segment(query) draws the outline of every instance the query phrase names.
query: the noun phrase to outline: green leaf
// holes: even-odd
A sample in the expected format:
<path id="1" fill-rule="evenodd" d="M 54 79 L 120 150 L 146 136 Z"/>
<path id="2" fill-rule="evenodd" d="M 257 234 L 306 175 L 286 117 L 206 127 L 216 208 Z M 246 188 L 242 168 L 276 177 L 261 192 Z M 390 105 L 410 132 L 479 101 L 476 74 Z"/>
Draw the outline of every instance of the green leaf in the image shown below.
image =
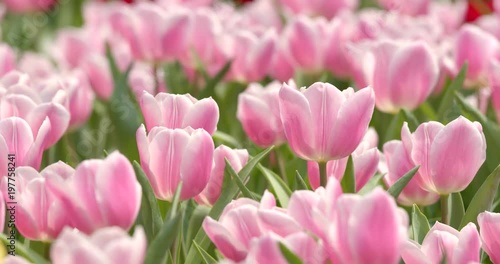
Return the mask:
<path id="1" fill-rule="evenodd" d="M 205 218 L 208 214 L 210 210 L 210 208 L 201 205 L 196 207 L 189 219 L 190 219 L 189 222 L 185 239 L 185 246 L 186 248 L 190 248 L 192 242 L 196 234 L 202 225 L 203 222 Z"/>
<path id="2" fill-rule="evenodd" d="M 343 177 L 341 181 L 341 186 L 344 193 L 355 193 L 356 191 L 356 185 L 354 167 L 352 158 L 352 154 L 351 156 L 349 156 L 345 172 Z"/>
<path id="3" fill-rule="evenodd" d="M 418 127 L 420 123 L 417 119 L 412 112 L 405 109 L 401 110 L 403 114 L 404 118 L 408 124 L 410 130 L 413 131 Z"/>
<path id="4" fill-rule="evenodd" d="M 412 224 L 413 240 L 419 243 L 421 245 L 426 235 L 429 231 L 430 230 L 430 226 L 427 217 L 420 211 L 419 207 L 415 204 L 414 203 L 412 210 Z"/>
<path id="5" fill-rule="evenodd" d="M 28 247 L 25 247 L 20 241 L 16 240 L 15 245 L 16 255 L 18 255 L 22 256 L 31 261 L 38 264 L 50 264 L 50 262 L 45 259 L 36 252 L 32 250 Z M 5 234 L 1 233 L 0 234 L 0 239 L 3 243 L 5 246 L 10 245 L 10 241 Z"/>
<path id="6" fill-rule="evenodd" d="M 311 190 L 311 189 L 304 180 L 304 179 L 298 170 L 296 170 L 296 181 L 299 190 Z"/>
<path id="7" fill-rule="evenodd" d="M 369 180 L 361 189 L 358 193 L 358 194 L 362 195 L 366 194 L 370 192 L 376 187 L 379 185 L 380 181 L 384 176 L 386 174 L 377 174 Z"/>
<path id="8" fill-rule="evenodd" d="M 215 259 L 208 253 L 203 249 L 194 241 L 193 240 L 193 244 L 196 249 L 197 250 L 199 254 L 202 258 L 204 262 L 204 263 L 209 264 L 216 264 L 218 263 L 216 259 Z"/>
<path id="9" fill-rule="evenodd" d="M 191 92 L 190 83 L 185 74 L 181 64 L 177 61 L 173 63 L 165 64 L 163 68 L 164 72 L 164 81 L 169 90 L 169 93 L 176 94 L 183 94 Z"/>
<path id="10" fill-rule="evenodd" d="M 270 170 L 259 164 L 257 167 L 261 171 L 268 181 L 274 191 L 276 195 L 278 200 L 283 208 L 286 208 L 288 204 L 289 199 L 292 193 L 292 192 L 289 188 L 284 182 L 277 174 Z"/>
<path id="11" fill-rule="evenodd" d="M 217 132 L 216 130 L 212 136 L 212 137 L 215 141 L 217 140 L 222 142 L 222 143 L 231 147 L 240 148 L 242 147 L 238 140 L 236 139 L 230 135 L 221 131 L 217 130 Z"/>
<path id="12" fill-rule="evenodd" d="M 468 207 L 462 220 L 460 225 L 460 229 L 470 222 L 477 224 L 477 217 L 480 213 L 491 209 L 496 194 L 500 183 L 500 165 L 498 165 L 494 171 L 490 174 L 478 190 L 472 199 Z"/>
<path id="13" fill-rule="evenodd" d="M 222 187 L 223 191 L 217 201 L 209 212 L 209 216 L 215 219 L 219 217 L 222 212 L 227 204 L 231 202 L 236 196 L 238 194 L 239 190 L 238 186 L 233 182 L 228 174 L 225 174 Z M 274 147 L 275 146 L 271 146 L 258 154 L 254 157 L 249 160 L 246 165 L 242 168 L 238 174 L 242 182 L 246 182 L 249 176 L 252 171 L 259 163 L 263 158 L 267 156 Z M 211 243 L 209 239 L 203 229 L 200 229 L 196 235 L 193 241 L 197 243 L 200 248 L 204 249 L 208 248 Z M 201 259 L 196 248 L 192 245 L 189 250 L 186 259 L 185 263 L 200 263 Z"/>
<path id="14" fill-rule="evenodd" d="M 165 221 L 159 233 L 151 243 L 148 248 L 145 259 L 144 264 L 156 264 L 165 262 L 170 248 L 175 241 L 178 233 L 181 228 L 181 223 L 182 215 L 181 213 L 175 214 L 172 218 Z"/>
<path id="15" fill-rule="evenodd" d="M 226 173 L 228 173 L 237 185 L 244 197 L 251 198 L 249 199 L 257 200 L 257 199 L 245 185 L 241 180 L 237 173 L 236 172 L 232 167 L 230 163 L 226 158 L 225 161 L 225 169 Z"/>
<path id="16" fill-rule="evenodd" d="M 463 218 L 465 214 L 465 210 L 463 201 L 462 197 L 460 193 L 454 193 L 450 194 L 451 204 L 450 225 L 456 229 L 458 229 Z"/>
<path id="17" fill-rule="evenodd" d="M 387 192 L 396 199 L 397 199 L 399 195 L 416 173 L 420 167 L 421 166 L 416 166 L 405 174 L 388 189 Z"/>
<path id="18" fill-rule="evenodd" d="M 160 229 L 162 225 L 162 218 L 160 214 L 160 210 L 155 196 L 151 186 L 147 177 L 138 162 L 134 160 L 133 164 L 137 179 L 141 186 L 142 191 L 141 206 L 138 221 L 139 219 L 145 231 L 148 241 L 151 242 L 157 233 Z"/>
<path id="19" fill-rule="evenodd" d="M 173 218 L 178 212 L 179 205 L 180 201 L 180 195 L 182 191 L 182 187 L 183 183 L 184 182 L 180 181 L 176 189 L 176 191 L 172 200 L 170 209 L 165 219 L 168 220 Z"/>
<path id="20" fill-rule="evenodd" d="M 462 67 L 458 75 L 457 76 L 450 84 L 446 89 L 446 90 L 440 104 L 438 108 L 437 114 L 438 120 L 443 121 L 447 112 L 451 107 L 453 103 L 454 95 L 456 91 L 460 90 L 463 86 L 464 81 L 467 70 L 467 64 L 465 63 Z"/>
<path id="21" fill-rule="evenodd" d="M 404 122 L 404 118 L 402 113 L 401 111 L 394 115 L 393 115 L 391 120 L 388 126 L 385 130 L 384 141 L 382 142 L 386 142 L 395 139 L 400 139 L 401 129 Z"/>
<path id="22" fill-rule="evenodd" d="M 200 93 L 198 97 L 199 99 L 204 98 L 215 95 L 215 88 L 219 82 L 221 82 L 228 72 L 231 66 L 232 62 L 233 61 L 228 61 L 223 67 L 215 76 L 215 77 L 209 80 L 204 88 Z"/>
<path id="23" fill-rule="evenodd" d="M 285 245 L 283 243 L 279 242 L 279 247 L 282 254 L 289 264 L 302 264 L 303 262 L 300 258 Z"/>

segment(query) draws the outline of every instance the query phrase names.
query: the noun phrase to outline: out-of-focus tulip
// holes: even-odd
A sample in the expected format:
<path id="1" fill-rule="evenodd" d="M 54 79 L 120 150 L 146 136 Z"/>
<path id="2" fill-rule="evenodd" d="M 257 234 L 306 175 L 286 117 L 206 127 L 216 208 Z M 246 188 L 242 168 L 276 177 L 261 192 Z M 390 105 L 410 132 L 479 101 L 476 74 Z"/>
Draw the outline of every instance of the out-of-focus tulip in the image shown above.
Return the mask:
<path id="1" fill-rule="evenodd" d="M 461 116 L 444 126 L 440 123 L 431 121 L 420 125 L 413 134 L 410 134 L 407 124 L 403 125 L 401 136 L 403 144 L 415 165 L 420 165 L 419 173 L 416 178 L 420 186 L 426 190 L 443 195 L 461 191 L 465 189 L 473 179 L 486 158 L 486 143 L 481 124 L 477 122 L 472 122 Z"/>
<path id="2" fill-rule="evenodd" d="M 386 192 L 378 188 L 363 197 L 356 198 L 349 195 L 340 196 L 337 201 L 338 210 L 336 212 L 337 222 L 335 231 L 331 231 L 333 244 L 343 263 L 398 263 L 400 259 L 400 245 L 406 239 L 406 235 L 408 224 L 408 218 L 407 213 L 398 208 L 393 198 Z"/>
<path id="3" fill-rule="evenodd" d="M 401 109 L 413 110 L 423 103 L 431 93 L 437 82 L 439 73 L 438 62 L 428 45 L 423 42 L 404 43 L 387 40 L 382 40 L 375 43 L 364 59 L 364 69 L 365 77 L 369 85 L 372 86 L 375 93 L 376 105 L 378 109 L 384 112 L 396 113 Z"/>
<path id="4" fill-rule="evenodd" d="M 267 147 L 273 145 L 279 145 L 285 142 L 285 136 L 280 116 L 279 103 L 279 91 L 282 85 L 277 80 L 264 87 L 258 83 L 251 83 L 244 92 L 239 95 L 238 104 L 237 117 L 241 123 L 245 132 L 254 143 L 262 147 Z M 294 87 L 294 82 L 289 84 Z"/>
<path id="5" fill-rule="evenodd" d="M 383 149 L 386 164 L 387 168 L 381 172 L 387 173 L 384 177 L 384 182 L 389 186 L 391 186 L 415 166 L 402 141 L 392 140 L 384 144 Z M 424 205 L 429 205 L 435 203 L 439 198 L 438 194 L 424 190 L 419 184 L 417 179 L 419 174 L 417 171 L 417 174 L 405 187 L 398 197 L 398 202 L 409 207 L 413 204 Z"/>
<path id="6" fill-rule="evenodd" d="M 68 213 L 62 205 L 62 201 L 47 188 L 47 181 L 54 177 L 65 179 L 72 176 L 74 169 L 60 161 L 47 167 L 39 173 L 34 169 L 30 167 L 18 167 L 16 170 L 16 191 L 15 195 L 16 209 L 16 227 L 23 236 L 31 240 L 49 241 L 56 238 L 65 226 L 69 225 L 70 221 Z M 1 185 L 6 191 L 10 182 L 7 177 L 3 177 Z M 4 199 L 11 201 L 10 195 L 4 192 Z"/>
<path id="7" fill-rule="evenodd" d="M 413 1 L 397 0 L 378 0 L 379 4 L 386 9 L 390 10 L 394 10 L 399 12 L 403 14 L 415 16 L 418 15 L 424 15 L 428 13 L 431 4 L 431 0 L 417 0 Z"/>
<path id="8" fill-rule="evenodd" d="M 500 125 L 500 60 L 499 62 L 495 62 L 491 63 L 488 77 L 490 86 L 491 88 L 491 99 L 493 108 L 496 113 L 497 121 Z"/>
<path id="9" fill-rule="evenodd" d="M 370 128 L 365 135 L 363 139 L 356 149 L 352 154 L 356 184 L 356 190 L 359 191 L 369 180 L 376 172 L 378 168 L 379 158 L 379 152 L 377 148 L 378 137 L 374 129 Z M 328 177 L 334 177 L 340 181 L 343 178 L 348 160 L 348 157 L 341 159 L 328 161 L 327 166 L 327 173 Z M 320 178 L 318 165 L 316 162 L 308 161 L 308 178 L 312 188 L 315 189 L 320 186 Z"/>
<path id="10" fill-rule="evenodd" d="M 9 11 L 10 10 L 16 12 L 22 13 L 26 12 L 41 11 L 47 10 L 54 5 L 57 1 L 55 0 L 7 0 L 3 1 Z"/>
<path id="11" fill-rule="evenodd" d="M 337 1 L 323 0 L 308 1 L 298 0 L 280 0 L 280 3 L 289 11 L 295 14 L 303 14 L 311 16 L 318 16 L 316 15 L 324 16 L 329 19 L 333 17 L 342 10 L 355 10 L 358 5 L 358 0 L 341 0 Z"/>
<path id="12" fill-rule="evenodd" d="M 480 258 L 481 240 L 475 224 L 469 223 L 459 232 L 453 228 L 442 223 L 436 222 L 424 239 L 421 246 L 413 241 L 407 241 L 402 244 L 401 249 L 401 253 L 403 261 L 408 264 L 441 263 L 446 258 L 446 263 L 455 264 L 480 263 Z"/>
<path id="13" fill-rule="evenodd" d="M 271 58 L 275 49 L 275 42 L 276 34 L 272 29 L 262 36 L 258 36 L 248 31 L 239 31 L 232 39 L 230 49 L 232 60 L 230 71 L 228 72 L 227 79 L 247 82 L 258 81 L 262 79 L 266 76 L 271 65 Z"/>
<path id="14" fill-rule="evenodd" d="M 109 69 L 109 65 L 105 57 L 101 55 L 96 54 L 92 54 L 87 56 L 82 62 L 80 66 L 86 73 L 90 84 L 97 96 L 101 98 L 106 100 L 110 98 L 113 94 L 114 88 L 113 78 L 111 73 Z"/>
<path id="15" fill-rule="evenodd" d="M 155 73 L 154 67 L 144 63 L 136 63 L 131 71 L 128 79 L 128 83 L 130 87 L 139 101 L 144 92 L 145 91 L 151 94 L 156 94 L 159 92 L 166 92 L 167 88 L 163 80 L 162 70 L 157 70 Z"/>
<path id="16" fill-rule="evenodd" d="M 39 80 L 50 77 L 51 75 L 55 74 L 56 70 L 55 67 L 50 60 L 46 57 L 40 54 L 32 52 L 26 52 L 20 59 L 18 65 L 18 70 L 25 73 L 29 75 L 31 79 L 35 80 Z"/>
<path id="17" fill-rule="evenodd" d="M 62 202 L 62 206 L 68 214 L 72 226 L 79 229 L 81 231 L 89 234 L 102 227 L 115 226 L 128 229 L 132 226 L 139 211 L 142 191 L 140 185 L 137 180 L 132 166 L 125 156 L 116 151 L 103 160 L 87 160 L 82 162 L 75 170 L 74 174 L 66 179 L 59 177 L 51 177 L 48 181 L 48 187 Z"/>
<path id="18" fill-rule="evenodd" d="M 139 264 L 144 262 L 147 243 L 145 233 L 141 227 L 136 227 L 133 237 L 130 237 L 126 231 L 116 227 L 106 227 L 98 230 L 90 236 L 85 235 L 77 230 L 66 228 L 52 245 L 50 253 L 51 259 L 54 264 L 100 263 L 117 264 Z"/>
<path id="19" fill-rule="evenodd" d="M 217 103 L 211 98 L 206 98 L 199 101 L 189 94 L 179 95 L 174 94 L 160 93 L 154 96 L 144 91 L 140 101 L 141 109 L 145 119 L 146 126 L 149 132 L 156 126 L 162 126 L 168 128 L 185 128 L 190 126 L 194 129 L 202 128 L 212 135 L 215 131 L 219 117 L 219 109 Z"/>
<path id="20" fill-rule="evenodd" d="M 365 88 L 355 93 L 351 87 L 341 92 L 331 84 L 318 82 L 305 89 L 297 90 L 284 84 L 279 93 L 280 114 L 287 140 L 296 155 L 306 160 L 325 161 L 347 157 L 356 149 L 366 132 L 374 109 L 375 99 L 371 88 Z"/>
<path id="21" fill-rule="evenodd" d="M 140 158 L 141 165 L 147 176 L 158 199 L 170 201 L 173 197 L 180 182 L 182 181 L 182 188 L 180 196 L 180 200 L 186 200 L 192 198 L 201 193 L 208 183 L 212 169 L 214 149 L 214 144 L 209 133 L 202 129 L 193 130 L 190 126 L 186 129 L 171 129 L 163 127 L 153 127 L 146 136 L 146 130 L 143 124 L 137 131 L 136 135 Z"/>
<path id="22" fill-rule="evenodd" d="M 282 82 L 286 82 L 287 81 L 294 76 L 294 68 L 290 59 L 287 55 L 284 46 L 286 45 L 284 39 L 276 40 L 276 50 L 273 54 L 271 61 L 271 67 L 269 70 L 269 74 L 274 78 Z"/>
<path id="23" fill-rule="evenodd" d="M 460 69 L 466 61 L 468 66 L 466 76 L 467 80 L 466 84 L 469 86 L 477 86 L 481 87 L 487 85 L 487 75 L 489 64 L 492 58 L 495 58 L 499 51 L 500 47 L 499 41 L 492 35 L 473 25 L 464 25 L 457 33 L 455 45 L 455 62 L 456 70 Z"/>
<path id="24" fill-rule="evenodd" d="M 6 215 L 5 200 L 2 192 L 0 192 L 0 210 L 2 210 L 0 213 L 0 231 L 4 232 L 3 231 L 6 218 L 5 217 Z M 9 188 L 5 189 L 8 190 L 8 189 Z M 7 200 L 8 201 L 11 199 Z M 7 220 L 9 219 L 8 217 Z M 5 178 L 4 176 L 3 178 Z"/>
<path id="25" fill-rule="evenodd" d="M 479 213 L 478 219 L 478 223 L 480 230 L 480 235 L 483 242 L 483 248 L 489 256 L 493 263 L 500 263 L 500 253 L 497 248 L 500 248 L 500 240 L 498 239 L 500 235 L 500 213 L 488 212 Z"/>
<path id="26" fill-rule="evenodd" d="M 226 146 L 222 145 L 215 149 L 213 155 L 213 159 L 214 163 L 212 168 L 210 177 L 208 181 L 207 185 L 200 194 L 195 197 L 195 199 L 198 203 L 203 204 L 210 206 L 215 204 L 221 193 L 226 163 L 225 164 L 225 159 L 227 159 L 235 171 L 238 172 L 243 168 L 246 163 L 248 159 L 248 151 L 245 149 L 232 149 Z"/>
<path id="27" fill-rule="evenodd" d="M 326 27 L 326 21 L 322 19 L 313 19 L 301 16 L 293 20 L 285 29 L 282 36 L 285 40 L 284 45 L 285 52 L 294 67 L 304 72 L 314 72 L 322 70 L 324 63 L 324 42 Z"/>
<path id="28" fill-rule="evenodd" d="M 0 153 L 5 157 L 9 154 L 16 154 L 16 166 L 29 166 L 38 170 L 41 164 L 43 151 L 46 148 L 48 139 L 48 135 L 52 125 L 47 117 L 41 125 L 39 131 L 33 132 L 28 123 L 24 119 L 17 117 L 9 117 L 7 118 L 3 118 L 0 122 Z M 3 161 L 0 161 L 0 170 L 4 176 L 7 171 L 8 165 L 8 160 L 4 159 Z"/>
<path id="29" fill-rule="evenodd" d="M 37 138 L 38 130 L 39 132 L 45 119 L 48 118 L 50 122 L 48 137 L 45 141 L 44 149 L 48 148 L 55 144 L 63 135 L 68 127 L 70 119 L 70 113 L 66 110 L 62 104 L 66 98 L 66 92 L 61 91 L 50 98 L 45 98 L 30 87 L 29 76 L 13 71 L 6 75 L 0 80 L 0 104 L 1 106 L 0 117 L 3 118 L 14 116 L 20 117 L 27 121 L 31 128 L 33 133 L 33 138 Z"/>
<path id="30" fill-rule="evenodd" d="M 0 44 L 0 76 L 1 76 L 12 70 L 14 70 L 16 66 L 16 62 L 15 54 L 11 47 L 6 44 Z"/>

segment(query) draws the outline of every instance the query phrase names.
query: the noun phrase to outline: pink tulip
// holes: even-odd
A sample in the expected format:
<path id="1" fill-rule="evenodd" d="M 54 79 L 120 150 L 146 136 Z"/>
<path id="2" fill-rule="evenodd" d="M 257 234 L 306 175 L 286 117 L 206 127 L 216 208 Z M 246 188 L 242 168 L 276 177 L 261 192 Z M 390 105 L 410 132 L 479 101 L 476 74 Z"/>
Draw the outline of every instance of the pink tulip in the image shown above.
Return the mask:
<path id="1" fill-rule="evenodd" d="M 43 11 L 50 9 L 57 1 L 55 0 L 6 0 L 4 1 L 3 1 L 7 8 L 8 9 L 12 11 L 22 13 L 26 12 Z"/>
<path id="2" fill-rule="evenodd" d="M 384 177 L 384 181 L 387 186 L 391 186 L 409 171 L 415 167 L 410 155 L 402 142 L 397 140 L 391 140 L 393 141 L 386 142 L 383 147 L 385 160 L 387 167 L 382 173 L 387 173 Z M 417 172 L 413 179 L 408 183 L 398 197 L 398 202 L 403 205 L 412 206 L 412 204 L 424 205 L 430 205 L 435 203 L 439 199 L 439 195 L 435 193 L 427 191 L 421 188 L 417 179 L 421 172 Z"/>
<path id="3" fill-rule="evenodd" d="M 487 73 L 490 61 L 495 57 L 500 48 L 498 40 L 490 34 L 473 25 L 464 25 L 459 30 L 456 37 L 455 48 L 455 64 L 457 71 L 466 61 L 468 65 L 466 77 L 467 79 L 466 85 L 470 86 L 484 86 L 487 80 Z"/>
<path id="4" fill-rule="evenodd" d="M 276 34 L 273 30 L 269 30 L 262 36 L 258 36 L 248 31 L 239 31 L 236 35 L 232 37 L 232 44 L 230 48 L 232 57 L 232 64 L 227 76 L 228 79 L 246 82 L 258 81 L 264 78 L 267 74 L 270 68 L 271 64 L 270 58 L 274 52 L 275 48 L 275 42 Z"/>
<path id="5" fill-rule="evenodd" d="M 8 224 L 9 220 L 9 219 L 11 214 L 7 214 L 9 216 L 7 219 L 6 216 L 6 212 L 5 200 L 3 194 L 4 193 L 0 191 L 0 227 L 0 231 L 3 232 L 4 228 L 5 221 L 6 219 Z M 10 201 L 10 199 L 6 200 L 9 201 Z M 5 189 L 8 190 L 8 189 L 9 188 Z M 9 232 L 8 230 L 7 232 Z"/>
<path id="6" fill-rule="evenodd" d="M 405 263 L 410 264 L 421 264 L 428 263 L 437 264 L 442 263 L 443 259 L 446 258 L 446 263 L 455 264 L 480 263 L 480 257 L 481 241 L 477 230 L 475 224 L 471 223 L 467 224 L 460 232 L 449 226 L 437 222 L 427 234 L 421 246 L 412 241 L 407 241 L 402 245 L 401 252 L 402 257 Z"/>
<path id="7" fill-rule="evenodd" d="M 348 195 L 341 196 L 337 202 L 337 206 L 342 206 L 343 211 L 337 210 L 336 231 L 331 232 L 332 235 L 331 240 L 337 242 L 333 244 L 343 263 L 398 263 L 400 259 L 400 244 L 406 239 L 406 235 L 408 224 L 408 218 L 405 212 L 398 208 L 393 198 L 379 187 L 369 194 L 359 198 L 355 198 Z"/>
<path id="8" fill-rule="evenodd" d="M 484 251 L 488 254 L 490 258 L 493 263 L 500 263 L 500 255 L 498 249 L 500 246 L 500 242 L 498 238 L 500 234 L 500 214 L 486 211 L 487 212 L 480 213 L 478 217 L 478 223 L 480 230 L 480 235 L 483 242 L 483 247 Z"/>
<path id="9" fill-rule="evenodd" d="M 145 91 L 151 94 L 156 94 L 159 92 L 166 92 L 167 88 L 164 82 L 162 70 L 159 69 L 155 72 L 152 66 L 144 63 L 136 63 L 131 71 L 128 79 L 128 83 L 130 87 L 139 101 L 144 92 Z M 155 89 L 158 88 L 158 91 Z"/>
<path id="10" fill-rule="evenodd" d="M 323 58 L 324 54 L 324 44 L 323 40 L 325 37 L 326 21 L 319 19 L 314 20 L 310 18 L 301 16 L 291 21 L 285 29 L 282 36 L 285 40 L 285 44 L 284 48 L 286 54 L 294 67 L 306 72 L 315 72 L 321 70 L 324 64 Z"/>
<path id="11" fill-rule="evenodd" d="M 210 177 L 206 186 L 201 193 L 196 196 L 195 199 L 199 204 L 204 204 L 210 206 L 214 205 L 218 199 L 221 193 L 225 170 L 226 162 L 225 164 L 225 159 L 227 159 L 235 171 L 238 172 L 243 168 L 246 163 L 248 159 L 248 151 L 245 149 L 232 149 L 223 145 L 221 145 L 215 149 L 213 155 L 213 159 L 214 163 L 211 172 Z"/>
<path id="12" fill-rule="evenodd" d="M 103 56 L 99 54 L 89 54 L 81 63 L 80 68 L 87 74 L 88 80 L 90 84 L 96 95 L 105 100 L 108 100 L 113 95 L 114 89 L 114 82 L 107 59 Z"/>
<path id="13" fill-rule="evenodd" d="M 493 108 L 496 113 L 497 121 L 500 125 L 500 61 L 498 62 L 494 62 L 490 65 L 488 78 L 491 89 L 491 99 Z"/>
<path id="14" fill-rule="evenodd" d="M 54 177 L 58 177 L 65 179 L 71 176 L 74 172 L 73 168 L 60 161 L 47 167 L 39 173 L 34 169 L 30 167 L 18 167 L 16 170 L 16 191 L 14 195 L 16 204 L 16 227 L 23 236 L 31 240 L 49 241 L 55 239 L 64 227 L 70 224 L 70 220 L 67 212 L 62 205 L 62 201 L 52 192 L 47 187 L 47 181 Z M 10 181 L 5 176 L 2 180 L 1 185 L 4 189 L 8 188 Z M 4 192 L 4 196 L 7 201 L 12 201 L 12 197 Z"/>
<path id="15" fill-rule="evenodd" d="M 358 0 L 341 0 L 337 1 L 321 0 L 306 1 L 302 0 L 280 0 L 280 3 L 289 11 L 295 14 L 303 14 L 311 16 L 319 15 L 324 16 L 329 19 L 333 17 L 342 10 L 355 10 L 358 5 Z"/>
<path id="16" fill-rule="evenodd" d="M 0 80 L 0 103 L 1 107 L 0 116 L 2 118 L 17 116 L 22 118 L 27 121 L 33 132 L 33 138 L 37 138 L 37 134 L 46 118 L 48 118 L 50 123 L 48 137 L 45 141 L 44 149 L 47 149 L 56 143 L 64 134 L 69 124 L 70 116 L 69 112 L 65 109 L 61 103 L 66 99 L 66 93 L 62 91 L 51 97 L 45 98 L 32 89 L 27 75 L 15 71 L 3 76 Z"/>
<path id="17" fill-rule="evenodd" d="M 137 227 L 134 232 L 133 237 L 130 237 L 126 231 L 116 227 L 110 227 L 97 230 L 96 232 L 89 236 L 70 228 L 66 228 L 51 247 L 50 255 L 51 259 L 54 264 L 100 263 L 119 264 L 139 264 L 144 262 L 147 244 L 145 233 L 141 227 Z"/>
<path id="18" fill-rule="evenodd" d="M 354 151 L 361 141 L 368 127 L 373 111 L 375 99 L 371 88 L 366 88 L 356 92 L 351 88 L 341 91 L 331 84 L 318 82 L 305 89 L 299 91 L 284 84 L 280 91 L 279 96 L 280 113 L 286 137 L 290 146 L 296 155 L 304 159 L 318 161 L 325 161 L 347 157 Z"/>
<path id="19" fill-rule="evenodd" d="M 356 149 L 352 154 L 356 184 L 356 191 L 359 191 L 370 179 L 376 172 L 378 168 L 379 158 L 379 152 L 377 149 L 377 144 L 378 138 L 375 130 L 371 128 L 368 130 L 363 139 Z M 332 160 L 327 162 L 327 173 L 328 177 L 334 177 L 340 181 L 344 175 L 348 160 L 348 157 L 337 160 Z M 320 181 L 319 168 L 316 162 L 308 161 L 308 178 L 312 188 L 315 189 L 320 186 Z"/>
<path id="20" fill-rule="evenodd" d="M 414 16 L 419 15 L 424 15 L 428 13 L 431 2 L 430 0 L 417 0 L 413 1 L 397 0 L 378 0 L 379 4 L 386 9 L 390 10 L 394 10 L 400 12 L 400 13 Z"/>
<path id="21" fill-rule="evenodd" d="M 34 133 L 27 122 L 23 119 L 18 117 L 10 117 L 4 118 L 0 121 L 0 153 L 5 157 L 9 154 L 16 154 L 16 166 L 29 166 L 39 170 L 41 164 L 43 151 L 46 147 L 49 136 L 48 136 L 51 129 L 51 124 L 48 118 L 46 118 L 34 137 Z M 3 177 L 7 171 L 8 166 L 8 162 L 6 159 L 0 162 L 0 169 Z"/>
<path id="22" fill-rule="evenodd" d="M 18 65 L 18 69 L 22 72 L 27 73 L 30 77 L 30 78 L 34 80 L 38 80 L 50 77 L 56 73 L 56 69 L 52 62 L 45 56 L 38 53 L 30 52 L 26 52 L 20 59 Z"/>
<path id="23" fill-rule="evenodd" d="M 439 70 L 437 60 L 427 44 L 421 42 L 405 43 L 395 42 L 387 40 L 382 40 L 376 42 L 364 60 L 364 73 L 368 84 L 372 86 L 375 93 L 376 105 L 378 109 L 384 112 L 396 113 L 401 109 L 413 110 L 423 103 L 430 94 L 435 86 L 438 79 Z"/>
<path id="24" fill-rule="evenodd" d="M 189 126 L 195 129 L 201 128 L 212 134 L 215 132 L 219 116 L 219 109 L 217 103 L 211 98 L 206 98 L 199 101 L 189 94 L 179 95 L 174 94 L 160 93 L 154 96 L 144 91 L 140 101 L 141 109 L 143 113 L 148 131 L 150 131 L 156 126 L 162 126 L 168 128 L 185 128 Z"/>
<path id="25" fill-rule="evenodd" d="M 291 60 L 288 56 L 285 47 L 286 44 L 284 39 L 276 40 L 276 50 L 273 54 L 271 62 L 271 68 L 269 69 L 269 73 L 273 78 L 282 82 L 286 82 L 287 81 L 294 76 L 294 68 L 292 64 Z"/>
<path id="26" fill-rule="evenodd" d="M 10 71 L 15 69 L 16 65 L 16 59 L 15 54 L 12 48 L 6 44 L 0 44 L 0 76 L 4 75 Z"/>
<path id="27" fill-rule="evenodd" d="M 213 162 L 214 144 L 210 135 L 204 129 L 198 129 L 194 130 L 189 127 L 186 129 L 170 129 L 163 127 L 153 127 L 146 136 L 146 129 L 142 124 L 136 135 L 138 148 L 142 167 L 148 177 L 157 198 L 163 200 L 171 201 L 176 191 L 178 185 L 182 181 L 182 188 L 180 196 L 180 200 L 186 200 L 194 197 L 203 191 L 209 181 Z"/>
<path id="28" fill-rule="evenodd" d="M 126 229 L 130 228 L 138 215 L 142 193 L 140 185 L 137 181 L 132 165 L 123 155 L 116 151 L 103 160 L 88 160 L 84 161 L 76 168 L 75 172 L 72 176 L 65 179 L 58 177 L 52 177 L 48 182 L 49 190 L 53 191 L 62 202 L 62 206 L 70 217 L 71 225 L 81 231 L 89 234 L 98 229 L 103 227 L 116 226 Z"/>
<path id="29" fill-rule="evenodd" d="M 440 194 L 447 194 L 464 190 L 473 179 L 475 175 L 486 158 L 486 143 L 481 125 L 477 122 L 472 122 L 461 116 L 445 126 L 437 122 L 429 122 L 421 124 L 413 134 L 410 134 L 407 124 L 403 125 L 401 138 L 404 146 L 411 157 L 413 164 L 420 165 L 419 175 L 415 178 L 423 189 Z"/>
<path id="30" fill-rule="evenodd" d="M 280 117 L 279 102 L 279 91 L 282 85 L 277 80 L 264 87 L 258 83 L 251 83 L 244 92 L 239 95 L 237 117 L 242 124 L 243 128 L 250 139 L 259 146 L 266 147 L 273 145 L 279 145 L 285 142 L 285 137 Z M 295 86 L 295 84 L 290 83 L 291 86 Z"/>

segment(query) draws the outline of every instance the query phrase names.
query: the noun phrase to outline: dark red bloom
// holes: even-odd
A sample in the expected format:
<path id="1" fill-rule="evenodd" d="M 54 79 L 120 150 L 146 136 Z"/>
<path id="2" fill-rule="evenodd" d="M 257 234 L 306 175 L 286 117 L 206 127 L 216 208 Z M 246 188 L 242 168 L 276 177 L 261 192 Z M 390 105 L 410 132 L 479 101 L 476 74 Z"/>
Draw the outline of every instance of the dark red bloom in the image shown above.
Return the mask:
<path id="1" fill-rule="evenodd" d="M 494 12 L 493 11 L 493 0 L 469 0 L 468 3 L 467 10 L 465 18 L 465 22 L 472 22 L 479 18 L 480 16 Z"/>

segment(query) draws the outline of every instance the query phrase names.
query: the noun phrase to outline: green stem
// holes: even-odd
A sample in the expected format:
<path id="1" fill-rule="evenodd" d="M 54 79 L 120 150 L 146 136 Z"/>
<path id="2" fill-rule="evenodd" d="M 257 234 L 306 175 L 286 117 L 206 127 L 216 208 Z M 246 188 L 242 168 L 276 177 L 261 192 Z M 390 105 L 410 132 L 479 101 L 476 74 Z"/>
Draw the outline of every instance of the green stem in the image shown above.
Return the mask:
<path id="1" fill-rule="evenodd" d="M 449 225 L 449 204 L 448 200 L 449 194 L 444 194 L 440 196 L 441 210 L 441 219 L 442 223 Z"/>
<path id="2" fill-rule="evenodd" d="M 278 167 L 280 174 L 280 175 L 286 184 L 290 186 L 289 184 L 290 184 L 287 177 L 285 165 L 283 157 L 278 148 L 274 149 L 276 157 L 278 166 Z"/>
<path id="3" fill-rule="evenodd" d="M 320 186 L 321 186 L 325 187 L 327 183 L 327 162 L 322 161 L 318 161 L 319 170 L 320 176 Z"/>

